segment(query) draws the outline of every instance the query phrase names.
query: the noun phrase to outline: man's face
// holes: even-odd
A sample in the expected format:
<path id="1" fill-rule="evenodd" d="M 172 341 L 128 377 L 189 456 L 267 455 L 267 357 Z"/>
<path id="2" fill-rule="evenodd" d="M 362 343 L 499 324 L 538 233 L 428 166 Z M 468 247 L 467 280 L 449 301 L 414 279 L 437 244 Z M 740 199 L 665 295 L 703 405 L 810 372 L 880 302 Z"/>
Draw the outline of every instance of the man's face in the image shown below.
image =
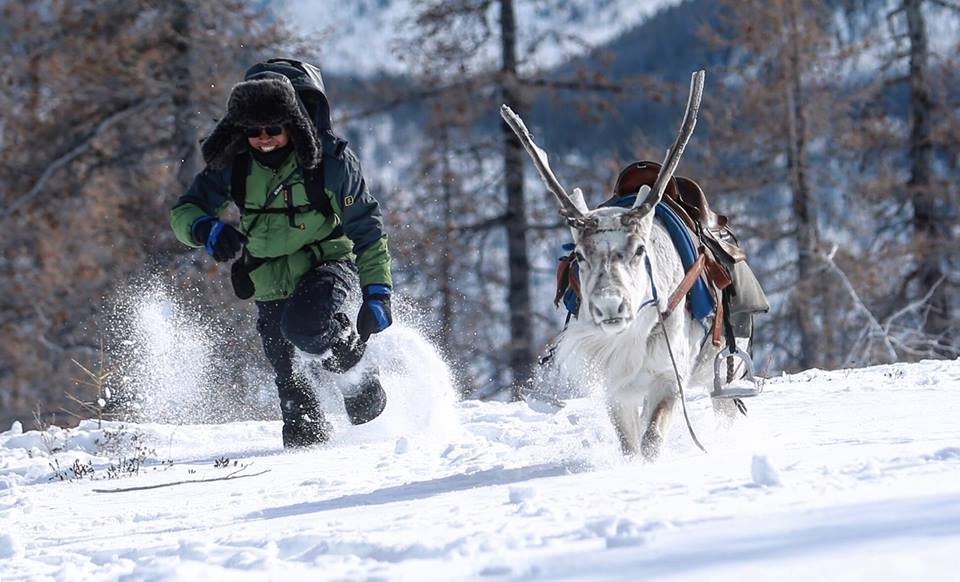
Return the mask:
<path id="1" fill-rule="evenodd" d="M 289 134 L 286 128 L 281 126 L 248 128 L 245 132 L 250 146 L 259 151 L 266 153 L 286 146 L 289 142 Z M 249 137 L 258 130 L 260 131 L 256 137 Z M 269 135 L 275 132 L 278 127 L 281 131 L 273 135 Z"/>

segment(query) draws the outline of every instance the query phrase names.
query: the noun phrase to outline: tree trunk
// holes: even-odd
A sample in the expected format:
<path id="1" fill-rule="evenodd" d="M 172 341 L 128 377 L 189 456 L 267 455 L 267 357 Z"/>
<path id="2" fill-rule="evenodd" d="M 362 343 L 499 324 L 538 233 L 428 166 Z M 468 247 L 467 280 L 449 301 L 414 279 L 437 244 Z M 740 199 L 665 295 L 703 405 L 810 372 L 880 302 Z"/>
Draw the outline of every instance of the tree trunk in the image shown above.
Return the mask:
<path id="1" fill-rule="evenodd" d="M 528 252 L 526 240 L 527 225 L 523 181 L 524 152 L 519 139 L 503 121 L 501 127 L 504 140 L 504 176 L 507 200 L 506 233 L 508 247 L 509 281 L 508 300 L 510 312 L 510 367 L 512 378 L 512 397 L 518 400 L 520 385 L 529 378 L 534 357 Z M 516 25 L 513 0 L 501 0 L 501 6 L 502 90 L 503 101 L 522 114 L 524 110 L 520 88 L 517 82 Z"/>
<path id="2" fill-rule="evenodd" d="M 190 24 L 191 20 L 190 9 L 187 0 L 176 0 L 170 4 L 171 18 L 171 73 L 173 84 L 174 127 L 173 144 L 177 164 L 176 183 L 178 194 L 184 192 L 189 186 L 198 170 L 197 155 L 197 130 L 196 109 L 193 105 L 191 67 L 190 39 L 191 35 Z"/>
<path id="3" fill-rule="evenodd" d="M 911 174 L 908 186 L 914 212 L 912 220 L 913 234 L 918 261 L 917 273 L 920 286 L 919 295 L 925 295 L 933 286 L 938 287 L 929 300 L 929 313 L 924 324 L 924 331 L 933 338 L 938 338 L 942 344 L 949 345 L 949 338 L 945 337 L 950 328 L 950 303 L 941 260 L 948 227 L 938 215 L 933 180 L 933 149 L 931 119 L 933 107 L 928 80 L 929 76 L 928 58 L 929 54 L 928 38 L 922 10 L 923 0 L 904 0 L 903 8 L 906 14 L 909 42 L 910 122 L 911 127 L 909 151 Z"/>
<path id="4" fill-rule="evenodd" d="M 454 218 L 453 201 L 456 194 L 453 187 L 454 176 L 450 162 L 450 140 L 446 121 L 439 126 L 441 151 L 441 180 L 442 184 L 444 228 L 443 228 L 439 287 L 441 291 L 441 303 L 440 314 L 441 318 L 440 339 L 440 345 L 447 346 L 453 345 L 451 337 L 453 326 L 455 292 L 453 283 L 452 244 L 455 223 Z"/>
<path id="5" fill-rule="evenodd" d="M 806 114 L 803 97 L 799 30 L 796 0 L 784 0 L 780 5 L 787 41 L 786 76 L 784 85 L 787 108 L 788 143 L 787 158 L 790 185 L 792 192 L 792 205 L 796 228 L 798 276 L 798 287 L 808 289 L 809 292 L 798 297 L 796 308 L 801 336 L 801 357 L 800 366 L 805 369 L 817 366 L 820 362 L 819 353 L 826 353 L 822 344 L 823 334 L 819 334 L 815 307 L 819 301 L 820 279 L 816 274 L 817 262 L 818 233 L 815 200 L 809 182 Z"/>

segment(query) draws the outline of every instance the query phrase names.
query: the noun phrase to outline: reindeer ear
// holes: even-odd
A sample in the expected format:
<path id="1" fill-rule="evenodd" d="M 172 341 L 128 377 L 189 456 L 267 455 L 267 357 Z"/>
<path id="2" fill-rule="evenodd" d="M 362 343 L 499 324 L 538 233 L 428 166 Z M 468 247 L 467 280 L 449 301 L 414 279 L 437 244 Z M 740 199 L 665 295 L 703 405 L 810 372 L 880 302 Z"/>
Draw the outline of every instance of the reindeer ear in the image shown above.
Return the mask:
<path id="1" fill-rule="evenodd" d="M 659 201 L 652 194 L 652 188 L 648 185 L 644 185 L 639 188 L 631 212 L 636 213 L 640 215 L 644 215 L 650 212 Z"/>
<path id="2" fill-rule="evenodd" d="M 585 201 L 584 196 L 582 191 L 579 187 L 575 187 L 572 192 L 571 199 L 575 207 L 579 210 L 584 214 L 587 214 L 589 211 Z"/>
<path id="3" fill-rule="evenodd" d="M 634 205 L 633 207 L 635 208 L 639 207 L 642 203 L 647 201 L 647 197 L 648 197 L 651 191 L 651 187 L 645 184 L 640 187 L 637 193 Z"/>
<path id="4" fill-rule="evenodd" d="M 647 185 L 642 185 L 638 191 L 636 200 L 633 207 L 623 216 L 622 223 L 626 226 L 635 228 L 637 232 L 644 236 L 650 231 L 655 213 L 653 212 L 656 201 L 652 200 L 651 187 Z"/>
<path id="5" fill-rule="evenodd" d="M 659 201 L 653 199 L 655 198 L 652 194 L 652 189 L 647 185 L 642 185 L 638 191 L 633 205 L 624 217 L 624 224 L 633 223 L 639 224 L 640 220 L 653 215 L 653 208 Z"/>

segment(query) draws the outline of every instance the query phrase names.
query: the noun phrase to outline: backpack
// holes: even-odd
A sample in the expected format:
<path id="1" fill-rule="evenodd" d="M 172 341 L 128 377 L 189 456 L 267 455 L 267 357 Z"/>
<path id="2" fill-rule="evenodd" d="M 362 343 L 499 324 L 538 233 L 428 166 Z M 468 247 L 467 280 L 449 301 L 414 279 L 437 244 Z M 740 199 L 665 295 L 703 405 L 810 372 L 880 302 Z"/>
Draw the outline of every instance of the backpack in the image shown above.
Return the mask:
<path id="1" fill-rule="evenodd" d="M 251 66 L 245 73 L 245 79 L 266 71 L 283 74 L 290 80 L 297 94 L 314 124 L 319 134 L 331 130 L 330 108 L 320 70 L 313 65 L 298 60 L 282 58 L 274 58 Z"/>
<path id="2" fill-rule="evenodd" d="M 250 66 L 243 78 L 248 79 L 257 74 L 268 71 L 282 74 L 290 80 L 304 108 L 313 122 L 319 139 L 322 134 L 331 131 L 330 110 L 320 70 L 311 64 L 292 59 L 275 58 Z M 304 184 L 308 199 L 310 209 L 320 212 L 325 216 L 331 216 L 334 212 L 330 201 L 325 192 L 324 162 L 316 168 L 304 171 Z M 248 212 L 276 212 L 281 210 L 257 210 L 245 208 L 246 186 L 246 177 L 249 173 L 252 158 L 248 153 L 235 156 L 232 170 L 231 195 L 241 213 Z"/>

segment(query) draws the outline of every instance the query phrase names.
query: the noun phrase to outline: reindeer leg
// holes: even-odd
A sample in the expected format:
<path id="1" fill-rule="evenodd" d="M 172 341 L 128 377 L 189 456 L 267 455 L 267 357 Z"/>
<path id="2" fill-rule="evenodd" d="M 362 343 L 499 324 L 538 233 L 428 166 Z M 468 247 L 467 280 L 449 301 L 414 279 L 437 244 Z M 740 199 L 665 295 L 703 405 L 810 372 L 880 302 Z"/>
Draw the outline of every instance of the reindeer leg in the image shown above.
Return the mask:
<path id="1" fill-rule="evenodd" d="M 641 425 L 640 410 L 640 404 L 631 398 L 625 398 L 620 394 L 608 401 L 607 407 L 610 418 L 618 437 L 622 453 L 628 457 L 636 456 L 640 451 L 640 429 Z"/>
<path id="2" fill-rule="evenodd" d="M 675 404 L 676 398 L 671 395 L 662 399 L 653 409 L 650 420 L 641 442 L 641 451 L 645 459 L 649 461 L 655 460 L 659 455 Z"/>

